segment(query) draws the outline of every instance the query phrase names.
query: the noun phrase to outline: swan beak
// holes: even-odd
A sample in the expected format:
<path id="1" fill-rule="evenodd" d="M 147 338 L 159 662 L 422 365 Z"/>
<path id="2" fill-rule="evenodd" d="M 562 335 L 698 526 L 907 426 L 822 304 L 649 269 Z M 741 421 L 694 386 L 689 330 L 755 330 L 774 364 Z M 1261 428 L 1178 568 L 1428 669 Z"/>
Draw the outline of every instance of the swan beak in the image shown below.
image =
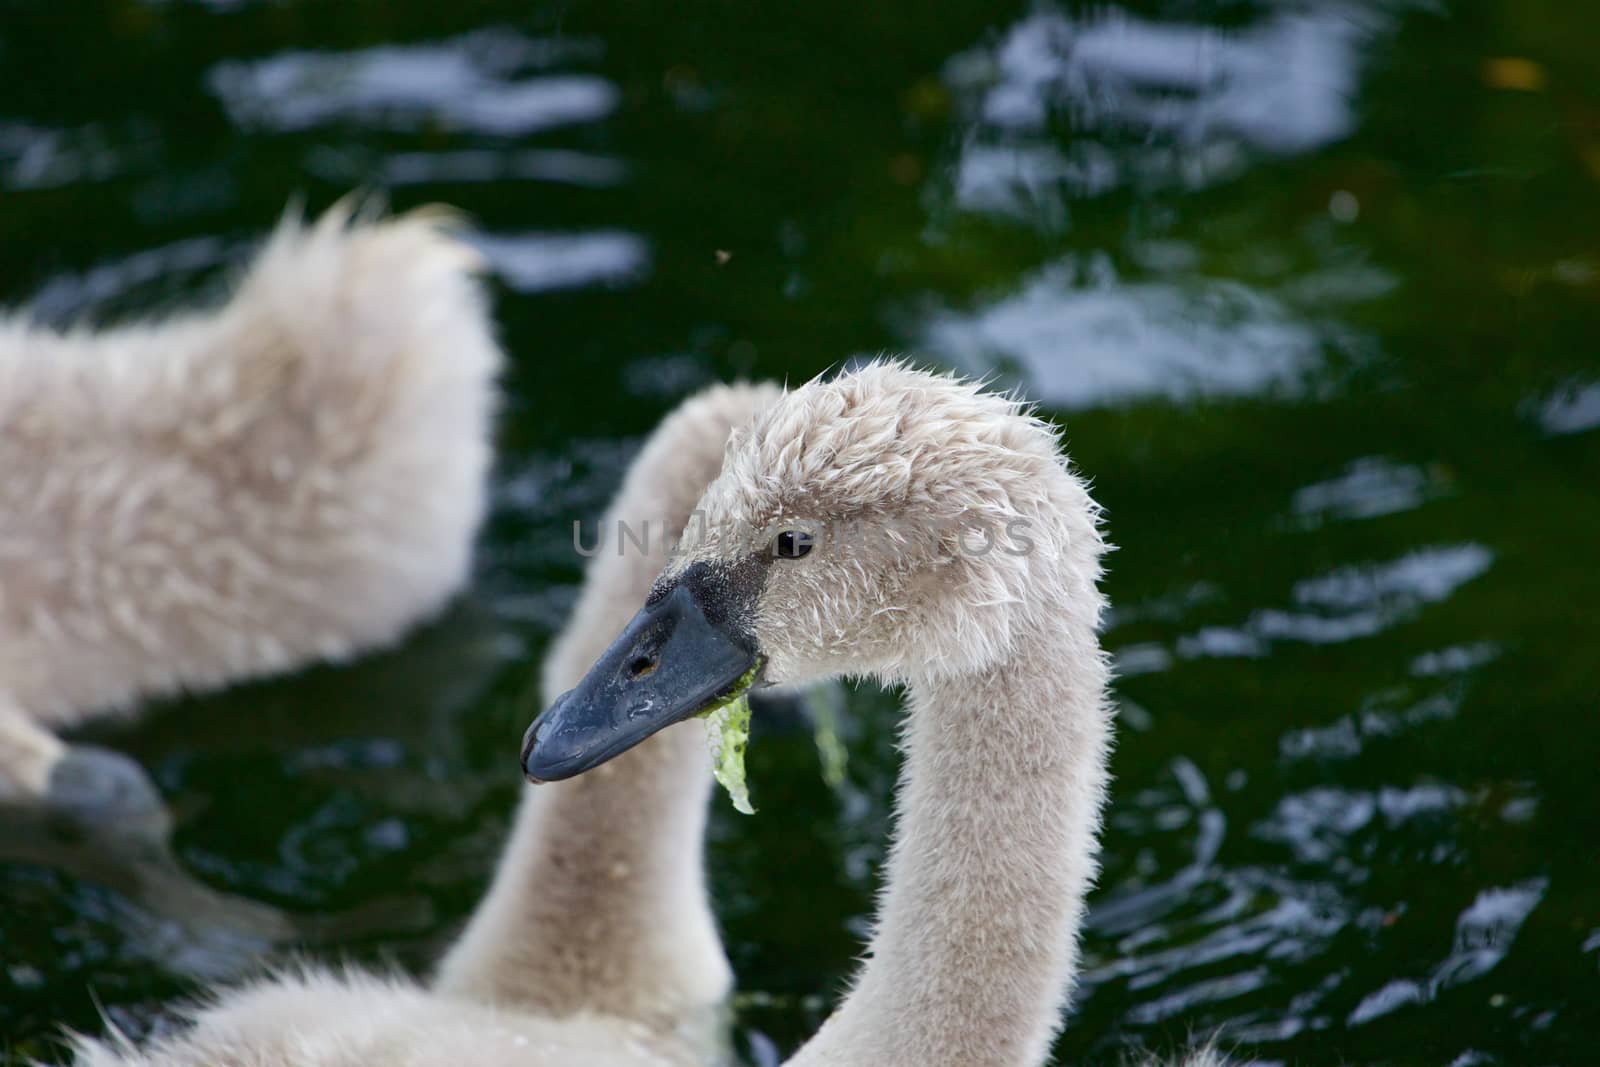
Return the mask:
<path id="1" fill-rule="evenodd" d="M 690 583 L 681 583 L 663 597 L 644 606 L 576 688 L 561 696 L 525 733 L 521 764 L 529 781 L 546 782 L 568 779 L 623 753 L 660 730 L 720 704 L 750 685 L 761 663 L 752 640 L 725 622 L 721 625 L 709 620 Z"/>

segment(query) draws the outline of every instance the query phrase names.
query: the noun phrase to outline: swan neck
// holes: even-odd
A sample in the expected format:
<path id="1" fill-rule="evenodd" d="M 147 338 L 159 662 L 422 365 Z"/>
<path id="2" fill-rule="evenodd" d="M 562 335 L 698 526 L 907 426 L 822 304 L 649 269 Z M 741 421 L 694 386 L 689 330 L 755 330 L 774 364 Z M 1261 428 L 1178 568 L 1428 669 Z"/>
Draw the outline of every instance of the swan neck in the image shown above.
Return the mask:
<path id="1" fill-rule="evenodd" d="M 488 897 L 440 970 L 440 986 L 445 990 L 559 1016 L 598 1006 L 609 1014 L 666 1026 L 723 998 L 729 978 L 709 908 L 701 859 L 710 775 L 708 748 L 698 721 L 667 730 L 604 767 L 572 781 L 526 787 L 509 843 Z"/>
<path id="2" fill-rule="evenodd" d="M 985 1065 L 1027 1067 L 1044 1062 L 1075 973 L 1078 929 L 1096 868 L 1097 836 L 1107 777 L 1110 724 L 1105 695 L 1107 668 L 1093 632 L 1099 602 L 1091 587 L 1086 602 L 1037 616 L 1050 621 L 1019 637 L 1007 662 L 975 675 L 911 682 L 895 832 L 875 936 L 853 992 L 791 1064 Z"/>
<path id="3" fill-rule="evenodd" d="M 511 836 L 489 893 L 440 967 L 437 986 L 443 991 L 558 1016 L 589 1010 L 669 1027 L 722 1001 L 732 980 L 709 905 L 702 856 L 711 775 L 708 745 L 699 721 L 670 727 L 609 763 L 570 781 L 525 787 Z M 595 560 L 571 620 L 547 659 L 545 702 L 578 682 L 644 599 L 664 560 L 665 534 L 651 536 L 649 554 L 611 546 Z M 656 506 L 667 443 L 657 440 L 649 446 L 621 491 L 625 515 L 686 515 L 699 486 L 685 474 Z"/>

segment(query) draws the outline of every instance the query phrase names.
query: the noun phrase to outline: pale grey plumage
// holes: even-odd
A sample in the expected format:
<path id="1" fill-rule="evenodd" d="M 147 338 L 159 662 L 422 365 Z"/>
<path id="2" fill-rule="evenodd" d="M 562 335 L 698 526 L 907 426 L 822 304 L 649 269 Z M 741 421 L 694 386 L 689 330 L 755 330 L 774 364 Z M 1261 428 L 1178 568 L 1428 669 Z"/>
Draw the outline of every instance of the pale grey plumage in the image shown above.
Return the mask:
<path id="1" fill-rule="evenodd" d="M 708 754 L 697 723 L 665 732 L 590 777 L 528 789 L 493 887 L 431 985 L 354 971 L 298 970 L 217 995 L 176 1035 L 141 1049 L 116 1038 L 77 1042 L 79 1067 L 454 1067 L 466 1062 L 491 1067 L 687 1067 L 716 1062 L 716 1017 L 731 980 L 706 894 L 700 856 L 710 775 Z M 631 467 L 605 523 L 652 524 L 651 552 L 605 550 L 591 560 L 574 614 L 549 654 L 542 681 L 547 700 L 576 683 L 641 602 L 666 560 L 662 526 L 674 541 L 703 490 L 719 470 L 728 433 L 780 394 L 774 386 L 716 386 L 687 401 L 658 428 Z"/>
<path id="2" fill-rule="evenodd" d="M 1093 882 L 1112 726 L 1106 692 L 1110 669 L 1099 644 L 1100 511 L 1061 453 L 1058 434 L 1022 404 L 964 381 L 923 373 L 899 363 L 877 363 L 791 392 L 734 435 L 723 471 L 702 500 L 705 542 L 673 565 L 682 574 L 697 563 L 730 566 L 781 529 L 807 528 L 822 541 L 808 556 L 772 561 L 754 612 L 753 633 L 772 682 L 802 684 L 837 675 L 871 675 L 909 690 L 895 838 L 867 960 L 842 1004 L 789 1063 L 798 1067 L 1031 1067 L 1045 1061 L 1072 986 L 1085 895 Z M 1214 1067 L 1209 1049 L 1190 1063 Z"/>
<path id="3" fill-rule="evenodd" d="M 146 698 L 217 686 L 383 645 L 441 606 L 463 583 L 485 502 L 495 375 L 501 364 L 472 248 L 452 236 L 450 216 L 434 210 L 381 220 L 346 203 L 309 225 L 287 216 L 221 308 L 100 331 L 48 329 L 22 316 L 0 318 L 0 725 L 0 792 L 40 793 L 62 748 L 49 731 L 99 714 L 131 712 Z"/>
<path id="4" fill-rule="evenodd" d="M 894 847 L 868 959 L 847 998 L 790 1062 L 801 1067 L 1033 1067 L 1045 1060 L 1073 979 L 1085 895 L 1093 879 L 1111 733 L 1107 661 L 1098 644 L 1100 540 L 1097 508 L 1060 453 L 1057 434 L 1014 401 L 896 364 L 876 364 L 789 392 L 732 435 L 722 472 L 703 495 L 704 536 L 668 575 L 699 561 L 731 562 L 777 527 L 857 525 L 803 559 L 772 561 L 751 623 L 772 680 L 795 684 L 837 674 L 869 674 L 906 685 L 910 694 Z M 104 1049 L 94 1067 L 134 1061 L 164 1067 L 197 1062 L 190 1049 L 211 1049 L 209 1062 L 300 1065 L 475 1062 L 501 1064 L 692 1062 L 693 1051 L 658 1028 L 721 989 L 727 977 L 705 909 L 697 850 L 708 778 L 698 723 L 671 726 L 624 758 L 527 801 L 495 889 L 441 972 L 440 993 L 329 976 L 262 986 L 141 1062 Z M 643 597 L 639 589 L 600 624 L 622 583 L 595 565 L 572 635 L 553 652 L 547 696 L 573 683 Z M 538 997 L 597 1043 L 576 1053 L 579 1032 L 517 1012 L 511 1033 L 549 1035 L 548 1057 L 519 1056 L 500 1041 L 512 1004 Z M 997 549 L 974 554 L 955 541 L 969 524 L 996 527 Z M 645 900 L 665 882 L 688 939 Z M 594 839 L 594 813 L 646 832 Z M 558 966 L 551 993 L 536 987 L 533 967 L 546 958 Z M 656 972 L 694 991 L 677 1000 L 648 984 Z M 597 1029 L 590 1003 L 609 1003 L 616 1030 Z M 394 1020 L 406 1042 L 373 1033 L 368 1019 Z M 669 462 L 668 423 L 645 456 Z M 628 941 L 604 936 L 619 919 Z M 640 566 L 625 581 L 646 581 L 651 568 Z M 1209 1049 L 1190 1064 L 1214 1067 Z"/>

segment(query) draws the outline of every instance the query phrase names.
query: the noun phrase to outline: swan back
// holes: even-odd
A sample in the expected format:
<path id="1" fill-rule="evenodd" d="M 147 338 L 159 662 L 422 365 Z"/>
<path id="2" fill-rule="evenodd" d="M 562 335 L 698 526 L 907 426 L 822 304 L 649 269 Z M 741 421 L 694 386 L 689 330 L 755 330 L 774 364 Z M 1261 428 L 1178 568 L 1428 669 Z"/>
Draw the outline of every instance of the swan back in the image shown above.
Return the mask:
<path id="1" fill-rule="evenodd" d="M 473 536 L 485 509 L 494 377 L 501 363 L 472 249 L 449 234 L 449 218 L 435 211 L 386 220 L 354 216 L 346 203 L 311 225 L 286 217 L 225 305 L 213 311 L 99 331 L 56 332 L 20 318 L 0 319 L 0 510 L 6 521 L 0 557 L 0 693 L 40 722 L 58 724 L 180 690 L 204 689 L 322 659 L 338 659 L 393 639 L 455 592 L 467 577 Z"/>
<path id="2" fill-rule="evenodd" d="M 74 1040 L 74 1067 L 435 1067 L 704 1067 L 688 1049 L 665 1041 L 641 1024 L 594 1014 L 580 1014 L 557 1020 L 431 994 L 406 981 L 350 971 L 305 970 L 234 990 L 212 1005 L 193 1011 L 183 1032 L 139 1047 L 118 1034 L 99 1041 Z"/>
<path id="3" fill-rule="evenodd" d="M 492 888 L 428 988 L 399 977 L 303 968 L 234 989 L 187 1013 L 188 1025 L 141 1048 L 119 1037 L 75 1042 L 77 1067 L 455 1067 L 463 1063 L 499 1067 L 704 1067 L 720 1029 L 720 1005 L 732 980 L 706 896 L 701 856 L 710 762 L 698 723 L 659 735 L 601 774 L 555 787 L 528 788 Z M 687 401 L 658 427 L 631 466 L 606 520 L 650 528 L 649 550 L 613 539 L 589 563 L 580 600 L 546 661 L 544 686 L 552 692 L 574 683 L 647 593 L 701 493 L 721 468 L 728 433 L 780 395 L 775 385 L 714 386 Z"/>

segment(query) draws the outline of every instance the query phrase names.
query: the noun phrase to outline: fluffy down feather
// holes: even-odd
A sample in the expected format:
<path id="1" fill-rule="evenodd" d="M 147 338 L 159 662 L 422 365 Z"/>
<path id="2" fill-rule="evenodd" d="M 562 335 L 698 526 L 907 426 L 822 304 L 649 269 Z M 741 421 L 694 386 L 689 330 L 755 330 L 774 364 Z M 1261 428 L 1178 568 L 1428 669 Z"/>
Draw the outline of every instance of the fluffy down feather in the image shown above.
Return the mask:
<path id="1" fill-rule="evenodd" d="M 227 302 L 216 310 L 99 331 L 47 329 L 22 316 L 0 318 L 0 731 L 0 777 L 29 786 L 59 748 L 37 728 L 66 726 L 98 713 L 131 711 L 145 697 L 214 687 L 380 646 L 441 607 L 468 575 L 472 538 L 484 512 L 495 376 L 501 363 L 472 249 L 451 236 L 450 216 L 434 210 L 383 220 L 356 213 L 344 203 L 310 226 L 291 215 L 277 228 Z"/>
<path id="2" fill-rule="evenodd" d="M 140 1048 L 116 1036 L 75 1041 L 78 1067 L 380 1067 L 683 1067 L 722 1062 L 716 1043 L 721 1003 L 732 981 L 706 895 L 701 850 L 711 766 L 698 722 L 656 736 L 597 775 L 528 790 L 492 889 L 428 987 L 397 977 L 305 968 L 215 995 L 210 1005 L 191 1012 L 173 1035 Z M 605 550 L 592 558 L 573 616 L 546 661 L 543 684 L 549 698 L 575 684 L 643 600 L 665 560 L 663 533 L 675 539 L 706 485 L 718 472 L 729 431 L 779 395 L 773 386 L 715 386 L 690 399 L 662 423 L 633 463 L 607 519 L 652 526 L 650 552 Z"/>

